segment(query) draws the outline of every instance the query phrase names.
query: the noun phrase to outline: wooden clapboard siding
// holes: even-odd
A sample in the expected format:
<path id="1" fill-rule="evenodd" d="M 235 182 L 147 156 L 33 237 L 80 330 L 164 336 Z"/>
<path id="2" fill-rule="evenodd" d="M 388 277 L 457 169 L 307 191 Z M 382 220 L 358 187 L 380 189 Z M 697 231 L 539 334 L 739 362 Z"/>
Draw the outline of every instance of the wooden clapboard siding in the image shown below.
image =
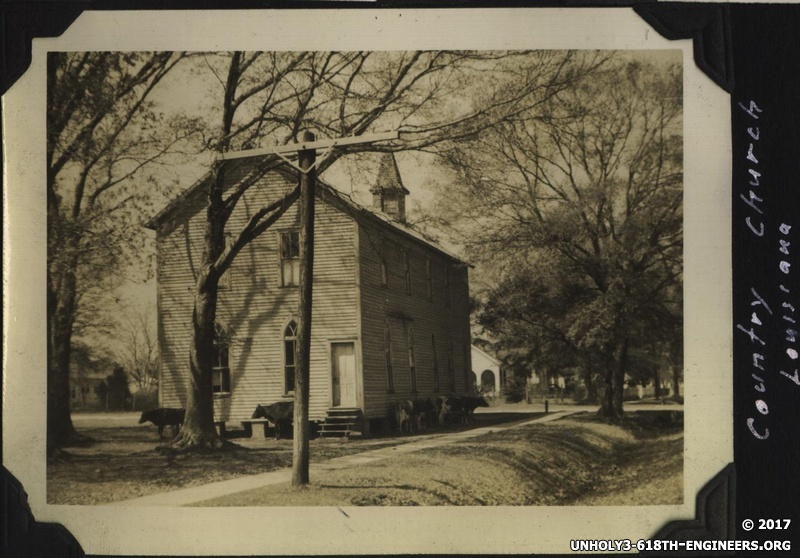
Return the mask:
<path id="1" fill-rule="evenodd" d="M 469 387 L 464 381 L 463 367 L 469 367 L 469 301 L 467 269 L 464 264 L 440 252 L 424 242 L 409 236 L 384 223 L 361 220 L 359 228 L 359 262 L 364 413 L 369 417 L 384 417 L 390 402 L 408 398 L 467 393 Z M 391 332 L 394 393 L 389 393 L 385 359 L 384 326 L 387 319 Z M 417 392 L 412 392 L 408 353 L 408 325 L 413 326 L 417 376 Z M 452 339 L 456 386 L 452 391 L 447 368 L 447 348 Z M 432 334 L 435 334 L 439 376 L 439 391 L 434 390 Z M 444 279 L 446 266 L 450 268 L 451 304 L 446 306 Z M 408 255 L 411 274 L 411 295 L 406 293 L 404 252 Z M 380 262 L 383 257 L 388 267 L 388 288 L 381 285 Z M 427 279 L 427 263 L 430 259 L 433 288 L 432 300 L 428 300 Z"/>
<path id="2" fill-rule="evenodd" d="M 230 286 L 219 291 L 217 317 L 233 340 L 230 350 L 231 395 L 215 397 L 215 420 L 235 421 L 250 417 L 256 405 L 274 402 L 285 398 L 283 366 L 283 329 L 297 313 L 298 288 L 279 286 L 278 231 L 297 228 L 299 210 L 294 206 L 269 230 L 241 251 L 228 272 Z M 322 201 L 317 204 L 310 379 L 310 416 L 312 420 L 322 419 L 331 403 L 329 340 L 357 339 L 358 331 L 354 244 L 356 222 L 346 213 Z M 158 231 L 158 254 L 159 338 L 162 352 L 161 375 L 161 403 L 166 406 L 182 406 L 186 400 L 194 277 L 202 251 L 204 216 L 201 203 L 193 202 Z M 294 186 L 292 179 L 281 173 L 271 173 L 248 191 L 239 203 L 227 226 L 228 231 L 236 231 L 267 200 L 274 200 Z"/>

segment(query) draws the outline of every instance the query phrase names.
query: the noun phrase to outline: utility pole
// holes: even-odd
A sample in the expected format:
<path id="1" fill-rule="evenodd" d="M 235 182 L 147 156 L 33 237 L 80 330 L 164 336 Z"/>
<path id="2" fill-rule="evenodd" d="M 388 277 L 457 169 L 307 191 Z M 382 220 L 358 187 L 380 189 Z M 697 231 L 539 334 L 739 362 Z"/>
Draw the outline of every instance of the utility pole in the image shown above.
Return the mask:
<path id="1" fill-rule="evenodd" d="M 293 466 L 292 485 L 296 487 L 308 485 L 309 481 L 309 411 L 310 355 L 314 243 L 314 226 L 315 204 L 316 172 L 314 165 L 316 158 L 316 149 L 307 149 L 299 151 L 300 181 L 300 222 L 299 245 L 300 267 L 298 312 L 299 320 L 297 335 L 294 404 Z M 311 132 L 305 131 L 303 135 L 303 143 L 313 142 L 315 138 Z"/>
<path id="2" fill-rule="evenodd" d="M 309 482 L 309 436 L 310 356 L 314 243 L 314 226 L 317 149 L 330 150 L 338 147 L 399 139 L 398 131 L 316 141 L 312 132 L 305 131 L 301 143 L 217 154 L 217 160 L 229 160 L 270 155 L 276 155 L 300 172 L 300 270 L 298 311 L 299 319 L 295 357 L 295 381 L 293 441 L 293 466 L 292 485 L 296 487 L 306 486 Z M 285 153 L 298 153 L 298 165 L 287 158 Z"/>

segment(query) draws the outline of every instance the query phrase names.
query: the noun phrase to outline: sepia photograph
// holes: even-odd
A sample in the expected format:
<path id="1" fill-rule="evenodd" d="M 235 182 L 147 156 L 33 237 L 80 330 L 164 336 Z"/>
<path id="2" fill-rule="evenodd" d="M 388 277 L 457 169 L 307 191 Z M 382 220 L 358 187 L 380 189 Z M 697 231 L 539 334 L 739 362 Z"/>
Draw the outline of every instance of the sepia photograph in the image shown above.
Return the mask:
<path id="1" fill-rule="evenodd" d="M 659 45 L 605 41 L 484 41 L 388 40 L 286 42 L 239 50 L 231 40 L 198 49 L 198 41 L 123 40 L 118 47 L 60 37 L 38 54 L 42 113 L 37 118 L 41 189 L 34 203 L 41 219 L 40 285 L 41 387 L 3 410 L 22 426 L 6 445 L 31 448 L 39 516 L 82 533 L 98 518 L 103 534 L 90 553 L 308 553 L 345 530 L 362 529 L 364 540 L 337 539 L 328 552 L 567 551 L 563 537 L 543 536 L 537 543 L 510 534 L 575 521 L 575 532 L 605 526 L 651 536 L 668 520 L 693 516 L 695 492 L 729 460 L 731 433 L 715 428 L 729 420 L 729 396 L 719 394 L 729 362 L 701 352 L 703 346 L 728 350 L 726 331 L 699 326 L 730 319 L 723 309 L 731 288 L 712 249 L 727 236 L 718 187 L 697 188 L 704 171 L 694 158 L 710 128 L 688 126 L 688 115 L 703 110 L 685 94 L 698 78 L 685 46 L 638 32 L 648 26 L 639 20 L 635 33 Z M 505 544 L 468 547 L 482 521 L 506 534 Z M 238 530 L 241 540 L 205 543 L 217 518 Z M 268 549 L 256 538 L 259 517 L 278 533 Z M 369 12 L 337 16 L 351 37 Z M 321 529 L 317 542 L 296 539 L 310 520 Z M 432 37 L 439 19 L 427 15 L 423 27 Z M 25 382 L 15 375 L 10 392 L 22 392 Z M 123 524 L 120 542 L 108 536 Z M 413 519 L 404 510 L 424 507 Z M 474 26 L 476 13 L 461 13 Z"/>
<path id="2" fill-rule="evenodd" d="M 682 52 L 668 51 L 466 51 L 161 53 L 87 52 L 49 53 L 48 67 L 48 502 L 57 504 L 268 505 L 645 505 L 682 503 L 682 382 Z M 227 494 L 209 498 L 202 485 L 227 481 Z"/>

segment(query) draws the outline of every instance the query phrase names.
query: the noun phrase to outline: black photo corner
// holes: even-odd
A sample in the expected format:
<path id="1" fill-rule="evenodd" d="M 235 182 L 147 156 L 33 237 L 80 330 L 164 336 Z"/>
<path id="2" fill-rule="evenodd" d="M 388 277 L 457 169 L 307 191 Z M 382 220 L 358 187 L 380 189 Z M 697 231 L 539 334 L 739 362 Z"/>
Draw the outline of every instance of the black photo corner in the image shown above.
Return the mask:
<path id="1" fill-rule="evenodd" d="M 696 517 L 670 522 L 651 535 L 654 540 L 791 540 L 791 551 L 775 554 L 800 556 L 800 358 L 800 127 L 800 63 L 798 30 L 800 26 L 800 5 L 597 2 L 459 1 L 455 2 L 243 2 L 227 3 L 225 8 L 343 8 L 347 9 L 503 7 L 629 7 L 668 40 L 692 38 L 696 64 L 730 96 L 732 171 L 732 266 L 733 414 L 734 462 L 723 467 L 696 496 Z M 59 36 L 84 10 L 189 8 L 188 2 L 85 1 L 67 2 L 2 2 L 0 87 L 4 93 L 28 68 L 32 38 Z M 38 523 L 27 502 L 25 488 L 3 467 L 0 554 L 7 556 L 84 556 L 80 543 L 61 525 Z M 224 2 L 193 2 L 191 8 L 219 9 Z M 774 529 L 777 524 L 787 519 L 791 520 L 786 529 Z"/>

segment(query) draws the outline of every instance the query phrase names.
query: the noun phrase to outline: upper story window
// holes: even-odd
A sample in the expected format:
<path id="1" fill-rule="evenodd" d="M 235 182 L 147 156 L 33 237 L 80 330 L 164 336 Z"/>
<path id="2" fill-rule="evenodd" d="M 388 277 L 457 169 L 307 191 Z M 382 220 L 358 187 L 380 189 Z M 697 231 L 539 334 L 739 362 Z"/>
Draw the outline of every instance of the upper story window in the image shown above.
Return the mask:
<path id="1" fill-rule="evenodd" d="M 284 356 L 284 393 L 288 394 L 294 392 L 295 383 L 296 363 L 297 333 L 297 321 L 291 320 L 284 330 L 283 334 Z"/>
<path id="2" fill-rule="evenodd" d="M 388 268 L 386 259 L 383 257 L 381 257 L 380 262 L 380 274 L 381 286 L 388 287 Z"/>
<path id="3" fill-rule="evenodd" d="M 299 235 L 298 231 L 285 231 L 280 233 L 280 260 L 281 286 L 294 286 L 299 284 L 300 264 Z"/>
<path id="4" fill-rule="evenodd" d="M 212 392 L 216 394 L 228 394 L 231 390 L 230 376 L 229 355 L 230 340 L 225 330 L 219 323 L 215 323 L 214 328 L 214 337 L 212 349 Z"/>
<path id="5" fill-rule="evenodd" d="M 427 301 L 433 301 L 433 287 L 432 266 L 430 258 L 426 259 L 426 271 L 427 293 Z"/>
<path id="6" fill-rule="evenodd" d="M 451 295 L 450 272 L 450 268 L 447 264 L 444 269 L 444 279 L 445 301 L 445 305 L 450 308 L 451 305 Z"/>
<path id="7" fill-rule="evenodd" d="M 407 295 L 412 293 L 411 282 L 411 276 L 410 261 L 409 252 L 407 249 L 403 249 L 404 274 L 405 278 L 405 287 Z"/>

